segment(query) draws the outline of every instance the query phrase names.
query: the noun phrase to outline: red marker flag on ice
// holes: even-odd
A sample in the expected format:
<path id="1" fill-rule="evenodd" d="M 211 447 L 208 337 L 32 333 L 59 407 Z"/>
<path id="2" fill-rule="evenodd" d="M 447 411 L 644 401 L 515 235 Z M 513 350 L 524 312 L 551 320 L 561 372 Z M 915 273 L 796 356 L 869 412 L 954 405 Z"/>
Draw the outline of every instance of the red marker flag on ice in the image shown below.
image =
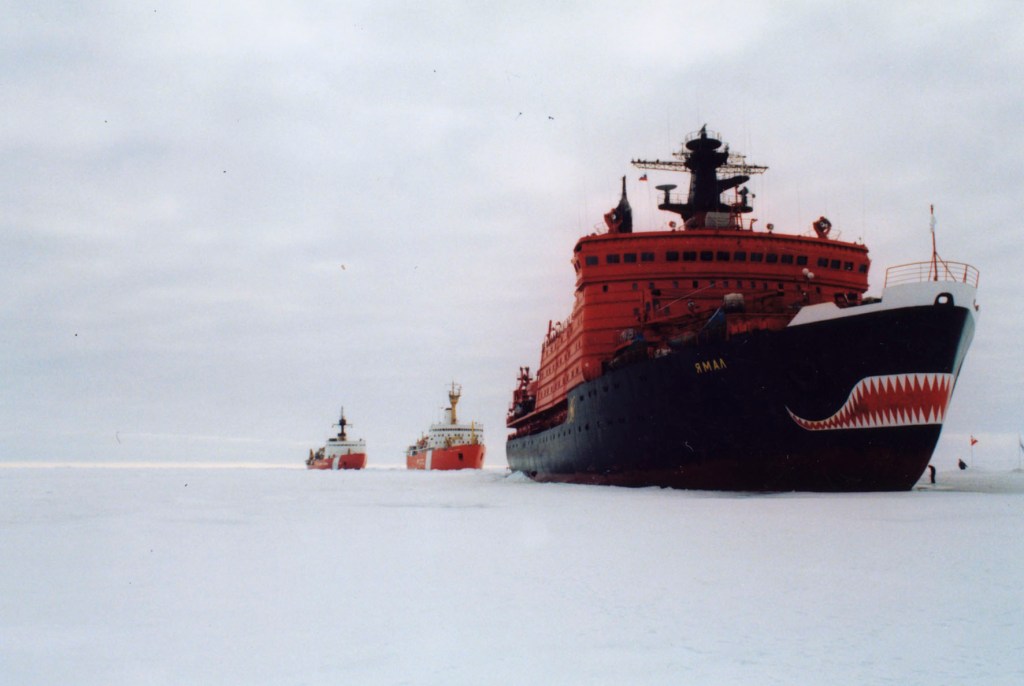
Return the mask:
<path id="1" fill-rule="evenodd" d="M 978 441 L 972 434 L 970 437 L 970 445 L 973 446 L 978 443 Z"/>

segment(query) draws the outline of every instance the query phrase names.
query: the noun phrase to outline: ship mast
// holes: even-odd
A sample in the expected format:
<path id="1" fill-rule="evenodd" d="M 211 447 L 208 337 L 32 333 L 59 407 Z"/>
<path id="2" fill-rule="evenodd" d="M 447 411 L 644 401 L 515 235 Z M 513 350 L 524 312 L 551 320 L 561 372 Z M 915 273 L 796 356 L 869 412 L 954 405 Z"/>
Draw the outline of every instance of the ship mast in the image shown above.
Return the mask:
<path id="1" fill-rule="evenodd" d="M 348 423 L 344 415 L 344 410 L 343 406 L 341 407 L 339 423 L 337 424 L 339 427 L 339 431 L 338 438 L 342 441 L 347 440 L 346 430 L 346 426 Z"/>
<path id="2" fill-rule="evenodd" d="M 452 381 L 451 388 L 449 392 L 450 406 L 450 423 L 454 425 L 457 423 L 456 409 L 457 403 L 461 395 L 461 386 Z"/>
<path id="3" fill-rule="evenodd" d="M 930 227 L 932 247 L 931 276 L 933 281 L 938 281 L 938 258 L 936 244 L 935 224 L 934 205 L 930 204 Z"/>
<path id="4" fill-rule="evenodd" d="M 676 186 L 670 184 L 657 187 L 664 192 L 663 201 L 658 205 L 659 209 L 681 214 L 688 229 L 707 225 L 708 213 L 726 213 L 730 215 L 751 212 L 753 208 L 747 204 L 748 191 L 745 187 L 738 192 L 740 201 L 729 205 L 721 202 L 721 193 L 739 186 L 749 180 L 751 174 L 760 174 L 767 170 L 766 166 L 748 164 L 744 155 L 730 154 L 728 146 L 720 151 L 722 144 L 719 134 L 707 132 L 706 124 L 698 133 L 690 134 L 679 152 L 673 153 L 675 160 L 632 160 L 632 165 L 640 169 L 690 172 L 690 185 L 686 202 L 679 202 L 681 198 L 669 194 Z M 726 178 L 719 178 L 719 173 L 736 175 Z"/>

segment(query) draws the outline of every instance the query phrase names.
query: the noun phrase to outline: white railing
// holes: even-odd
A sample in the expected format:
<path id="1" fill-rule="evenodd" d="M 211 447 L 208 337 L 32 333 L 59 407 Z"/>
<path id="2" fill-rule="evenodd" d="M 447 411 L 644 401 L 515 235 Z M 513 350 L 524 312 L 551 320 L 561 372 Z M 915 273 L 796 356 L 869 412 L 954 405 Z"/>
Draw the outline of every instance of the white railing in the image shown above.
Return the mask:
<path id="1" fill-rule="evenodd" d="M 932 261 L 912 263 L 890 267 L 886 270 L 885 286 L 932 281 L 943 281 L 965 283 L 977 289 L 979 278 L 979 271 L 974 267 L 966 263 L 952 262 L 937 259 Z"/>

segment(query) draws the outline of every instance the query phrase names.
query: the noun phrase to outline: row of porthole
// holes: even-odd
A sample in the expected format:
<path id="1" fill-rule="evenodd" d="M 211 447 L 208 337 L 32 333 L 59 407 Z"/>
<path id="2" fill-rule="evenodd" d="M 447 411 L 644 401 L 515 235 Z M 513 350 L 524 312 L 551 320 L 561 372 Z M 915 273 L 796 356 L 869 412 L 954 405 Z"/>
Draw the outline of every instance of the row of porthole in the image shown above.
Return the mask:
<path id="1" fill-rule="evenodd" d="M 750 287 L 744 287 L 744 281 L 740 279 L 733 281 L 724 278 L 719 285 L 718 279 L 708 279 L 704 288 L 714 288 L 748 290 L 757 290 L 757 280 L 748 281 Z M 671 286 L 656 286 L 654 282 L 649 282 L 648 290 L 680 289 L 679 280 L 674 280 Z M 695 279 L 691 281 L 690 287 L 694 289 L 701 288 L 701 281 Z M 630 290 L 639 291 L 639 282 L 632 282 Z M 786 282 L 775 282 L 778 290 L 784 290 Z M 795 290 L 802 290 L 806 285 L 802 283 L 794 283 Z M 768 290 L 769 282 L 761 281 L 761 290 Z M 602 284 L 602 292 L 609 293 L 609 284 Z M 816 286 L 817 292 L 821 293 L 821 286 Z"/>
<path id="2" fill-rule="evenodd" d="M 748 262 L 748 255 L 747 251 L 682 251 L 666 251 L 665 262 L 679 262 L 681 257 L 683 262 L 708 262 L 712 261 L 725 262 Z M 749 252 L 749 262 L 772 264 L 794 264 L 798 266 L 806 266 L 810 262 L 807 255 L 778 254 L 774 253 Z M 816 263 L 819 268 L 841 269 L 847 271 L 854 271 L 854 262 L 824 257 L 818 257 Z M 622 254 L 612 253 L 605 255 L 605 264 L 637 263 L 637 253 L 628 253 Z M 595 266 L 600 263 L 598 255 L 587 255 L 585 259 L 586 266 Z M 640 253 L 641 262 L 653 262 L 655 258 L 653 253 Z M 857 268 L 861 273 L 867 273 L 868 263 L 861 263 Z"/>
<path id="3" fill-rule="evenodd" d="M 553 435 L 547 435 L 539 439 L 535 438 L 529 439 L 529 446 L 537 442 L 544 443 L 548 443 L 557 439 L 569 436 L 573 433 L 571 429 L 565 429 Z M 619 417 L 618 422 L 610 422 L 607 426 L 611 426 L 617 423 L 621 425 L 627 423 L 627 419 L 623 417 Z M 585 430 L 589 432 L 590 428 L 589 422 L 583 426 L 577 427 L 577 434 Z M 650 421 L 650 418 L 642 417 L 637 417 L 636 422 Z M 602 428 L 600 424 L 597 428 Z"/>
<path id="4" fill-rule="evenodd" d="M 596 390 L 591 390 L 585 395 L 582 394 L 577 396 L 579 401 L 584 401 L 586 397 L 594 397 L 598 394 Z M 609 384 L 603 384 L 601 388 L 602 392 L 607 393 L 609 390 Z M 616 382 L 612 384 L 612 388 L 616 390 L 620 389 L 620 384 Z M 641 381 L 645 381 L 646 377 L 641 374 L 640 379 Z"/>

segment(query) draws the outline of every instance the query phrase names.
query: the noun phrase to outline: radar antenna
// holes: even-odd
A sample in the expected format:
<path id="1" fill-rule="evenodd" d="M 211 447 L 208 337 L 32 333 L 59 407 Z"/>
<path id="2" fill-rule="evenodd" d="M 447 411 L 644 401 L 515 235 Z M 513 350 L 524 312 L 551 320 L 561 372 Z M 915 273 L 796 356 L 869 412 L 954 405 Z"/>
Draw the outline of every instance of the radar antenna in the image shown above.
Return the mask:
<path id="1" fill-rule="evenodd" d="M 689 159 L 690 153 L 685 151 L 672 154 L 680 158 L 676 160 L 632 160 L 631 164 L 638 169 L 651 170 L 661 170 L 679 172 L 685 172 L 689 171 L 685 162 Z M 746 156 L 738 153 L 730 153 L 725 164 L 718 168 L 722 173 L 747 175 L 756 174 L 762 174 L 768 170 L 767 166 L 750 164 L 746 162 Z"/>
<path id="2" fill-rule="evenodd" d="M 639 169 L 677 171 L 682 172 L 689 171 L 690 167 L 687 164 L 695 150 L 687 144 L 702 137 L 710 136 L 709 140 L 720 142 L 721 136 L 716 132 L 707 132 L 706 125 L 698 132 L 689 134 L 679 150 L 671 154 L 676 160 L 665 161 L 661 160 L 632 160 L 631 164 Z M 768 170 L 768 166 L 748 164 L 746 160 L 746 155 L 730 152 L 727 145 L 725 149 L 726 158 L 724 163 L 717 168 L 724 174 L 762 174 Z"/>

